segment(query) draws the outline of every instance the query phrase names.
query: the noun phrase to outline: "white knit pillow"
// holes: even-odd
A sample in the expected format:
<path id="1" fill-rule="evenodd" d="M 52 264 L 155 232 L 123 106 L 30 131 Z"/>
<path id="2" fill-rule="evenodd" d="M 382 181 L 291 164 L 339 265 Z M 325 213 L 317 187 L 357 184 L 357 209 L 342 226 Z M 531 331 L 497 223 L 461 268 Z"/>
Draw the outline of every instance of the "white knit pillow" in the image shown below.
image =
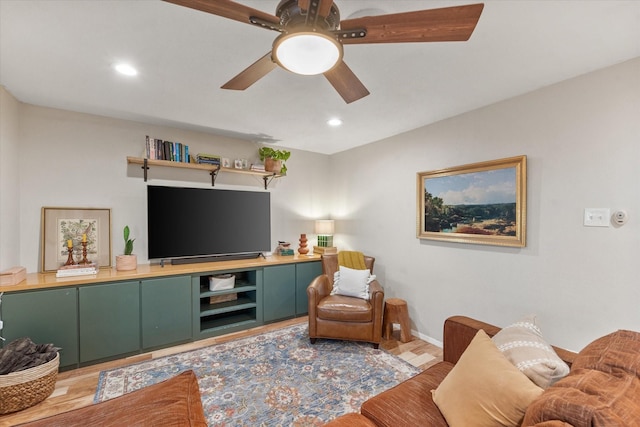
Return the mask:
<path id="1" fill-rule="evenodd" d="M 541 331 L 536 322 L 536 316 L 532 315 L 526 317 L 515 323 L 504 328 L 492 338 L 499 350 L 522 372 L 541 388 L 545 389 L 569 373 L 570 368 L 556 353 L 550 345 L 543 339 Z"/>
<path id="2" fill-rule="evenodd" d="M 355 297 L 369 300 L 369 283 L 375 279 L 375 275 L 371 275 L 369 270 L 359 270 L 348 268 L 343 266 L 339 266 L 339 270 L 335 272 L 333 288 L 331 295 L 339 295 Z"/>

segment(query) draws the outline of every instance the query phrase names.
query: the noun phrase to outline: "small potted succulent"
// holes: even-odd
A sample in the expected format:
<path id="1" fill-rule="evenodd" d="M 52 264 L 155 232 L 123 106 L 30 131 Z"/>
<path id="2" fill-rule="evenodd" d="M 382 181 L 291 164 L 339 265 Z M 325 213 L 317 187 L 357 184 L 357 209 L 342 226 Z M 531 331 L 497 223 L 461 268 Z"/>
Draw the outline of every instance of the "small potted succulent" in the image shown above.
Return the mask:
<path id="1" fill-rule="evenodd" d="M 272 172 L 283 175 L 286 175 L 287 169 L 286 165 L 284 162 L 290 158 L 291 152 L 284 150 L 277 150 L 270 147 L 260 147 L 259 152 L 260 160 L 264 162 L 266 172 Z"/>
<path id="2" fill-rule="evenodd" d="M 135 239 L 130 239 L 130 230 L 128 226 L 124 226 L 124 239 L 125 243 L 124 254 L 116 256 L 116 270 L 120 271 L 135 270 L 137 267 L 137 255 L 132 254 L 133 250 L 133 243 Z"/>

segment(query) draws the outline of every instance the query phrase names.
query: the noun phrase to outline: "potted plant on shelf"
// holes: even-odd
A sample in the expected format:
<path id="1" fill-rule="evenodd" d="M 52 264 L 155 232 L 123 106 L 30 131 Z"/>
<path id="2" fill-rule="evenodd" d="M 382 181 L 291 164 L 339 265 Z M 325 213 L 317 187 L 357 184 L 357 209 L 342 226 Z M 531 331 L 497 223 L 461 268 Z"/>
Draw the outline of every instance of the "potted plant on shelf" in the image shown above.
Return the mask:
<path id="1" fill-rule="evenodd" d="M 133 243 L 135 239 L 130 239 L 130 230 L 128 226 L 124 226 L 124 239 L 125 243 L 124 254 L 116 256 L 116 270 L 120 271 L 135 270 L 137 267 L 137 256 L 132 254 L 133 248 Z"/>
<path id="2" fill-rule="evenodd" d="M 290 158 L 291 152 L 284 150 L 277 150 L 270 147 L 260 147 L 259 152 L 260 160 L 264 162 L 265 167 L 265 171 L 277 173 L 282 175 L 286 175 L 287 169 L 286 165 L 284 162 Z"/>

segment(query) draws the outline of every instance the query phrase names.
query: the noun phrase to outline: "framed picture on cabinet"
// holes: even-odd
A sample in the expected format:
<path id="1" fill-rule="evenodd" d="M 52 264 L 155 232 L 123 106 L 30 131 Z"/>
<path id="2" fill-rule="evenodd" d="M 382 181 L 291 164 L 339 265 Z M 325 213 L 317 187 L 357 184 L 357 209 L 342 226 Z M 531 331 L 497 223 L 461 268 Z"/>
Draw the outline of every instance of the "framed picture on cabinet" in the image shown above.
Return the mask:
<path id="1" fill-rule="evenodd" d="M 417 238 L 454 242 L 521 247 L 526 246 L 526 156 L 513 157 L 459 166 L 433 171 L 421 172 L 417 173 Z"/>
<path id="2" fill-rule="evenodd" d="M 69 247 L 71 247 L 73 259 L 77 261 L 82 259 L 82 241 L 86 241 L 87 259 L 97 264 L 101 267 L 111 267 L 111 209 L 99 208 L 89 208 L 43 207 L 41 217 L 42 236 L 41 253 L 42 260 L 41 267 L 42 272 L 55 271 L 67 261 L 69 254 Z"/>

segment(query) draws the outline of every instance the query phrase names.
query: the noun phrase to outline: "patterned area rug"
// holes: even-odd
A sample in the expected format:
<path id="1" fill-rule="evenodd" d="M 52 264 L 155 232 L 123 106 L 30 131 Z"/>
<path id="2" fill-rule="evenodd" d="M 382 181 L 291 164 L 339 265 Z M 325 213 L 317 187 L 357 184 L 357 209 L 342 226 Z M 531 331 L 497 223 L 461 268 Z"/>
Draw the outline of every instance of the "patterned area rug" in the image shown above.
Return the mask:
<path id="1" fill-rule="evenodd" d="M 183 371 L 192 369 L 198 377 L 204 410 L 210 427 L 217 426 L 317 426 L 348 412 L 357 412 L 365 400 L 420 372 L 420 370 L 401 359 L 382 350 L 374 350 L 371 344 L 318 339 L 315 345 L 309 344 L 307 324 L 301 324 L 255 336 L 101 372 L 94 402 L 100 402 L 169 378 Z"/>

